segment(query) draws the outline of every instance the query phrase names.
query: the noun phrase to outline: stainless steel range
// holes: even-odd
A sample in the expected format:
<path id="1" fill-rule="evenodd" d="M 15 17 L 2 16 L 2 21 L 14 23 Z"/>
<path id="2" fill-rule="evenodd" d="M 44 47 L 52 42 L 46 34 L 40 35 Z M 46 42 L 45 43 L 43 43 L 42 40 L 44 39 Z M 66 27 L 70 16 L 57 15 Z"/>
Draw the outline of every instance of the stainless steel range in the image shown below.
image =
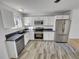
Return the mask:
<path id="1" fill-rule="evenodd" d="M 43 40 L 43 32 L 36 32 L 35 31 L 34 36 L 35 39 L 39 39 Z"/>
<path id="2" fill-rule="evenodd" d="M 43 40 L 43 27 L 36 27 L 34 30 L 34 39 L 39 39 Z M 34 23 L 35 26 L 39 26 L 39 25 L 43 26 L 43 20 L 35 20 Z"/>
<path id="3" fill-rule="evenodd" d="M 39 39 L 43 40 L 43 28 L 41 27 L 37 27 L 34 32 L 34 39 Z"/>

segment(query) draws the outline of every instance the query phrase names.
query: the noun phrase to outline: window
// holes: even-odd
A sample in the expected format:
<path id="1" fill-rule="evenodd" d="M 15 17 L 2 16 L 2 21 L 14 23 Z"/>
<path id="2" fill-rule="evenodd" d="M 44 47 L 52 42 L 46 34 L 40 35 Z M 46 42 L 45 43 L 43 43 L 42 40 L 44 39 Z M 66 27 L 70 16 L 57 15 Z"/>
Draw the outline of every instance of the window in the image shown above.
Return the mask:
<path id="1" fill-rule="evenodd" d="M 14 16 L 14 20 L 15 26 L 11 28 L 13 29 L 22 27 L 22 25 L 21 16 L 15 15 Z"/>

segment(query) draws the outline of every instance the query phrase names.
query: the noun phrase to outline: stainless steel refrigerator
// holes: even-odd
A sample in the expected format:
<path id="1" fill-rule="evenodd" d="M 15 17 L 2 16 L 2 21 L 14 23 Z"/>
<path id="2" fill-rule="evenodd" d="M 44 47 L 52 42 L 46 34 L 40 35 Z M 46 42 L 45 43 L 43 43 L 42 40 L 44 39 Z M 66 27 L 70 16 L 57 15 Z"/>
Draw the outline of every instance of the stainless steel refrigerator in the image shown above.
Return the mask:
<path id="1" fill-rule="evenodd" d="M 68 42 L 68 40 L 70 29 L 71 20 L 67 19 L 57 19 L 55 25 L 55 36 L 54 40 L 55 42 L 64 43 Z"/>

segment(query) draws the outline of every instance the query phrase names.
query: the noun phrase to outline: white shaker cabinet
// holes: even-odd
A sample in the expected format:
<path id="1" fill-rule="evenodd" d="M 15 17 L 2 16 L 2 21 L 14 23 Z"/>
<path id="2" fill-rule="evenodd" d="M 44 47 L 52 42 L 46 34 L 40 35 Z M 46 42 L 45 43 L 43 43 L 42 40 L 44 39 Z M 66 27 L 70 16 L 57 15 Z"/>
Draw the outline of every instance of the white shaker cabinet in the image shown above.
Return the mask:
<path id="1" fill-rule="evenodd" d="M 44 20 L 44 25 L 48 28 L 49 27 L 50 29 L 50 26 L 53 30 L 54 32 L 55 30 L 55 24 L 56 20 L 55 17 L 48 17 L 48 18 Z"/>
<path id="2" fill-rule="evenodd" d="M 44 39 L 45 40 L 54 40 L 54 32 L 44 32 L 44 37 L 43 35 Z"/>
<path id="3" fill-rule="evenodd" d="M 33 26 L 34 24 L 34 17 L 24 17 L 24 25 L 27 26 Z"/>
<path id="4" fill-rule="evenodd" d="M 10 28 L 15 26 L 14 19 L 13 12 L 9 11 L 5 9 L 4 9 L 0 11 L 2 12 L 1 13 L 3 22 L 4 28 Z"/>
<path id="5" fill-rule="evenodd" d="M 49 20 L 47 19 L 44 20 L 44 25 L 49 25 Z"/>
<path id="6" fill-rule="evenodd" d="M 34 31 L 29 31 L 29 40 L 34 40 Z"/>
<path id="7" fill-rule="evenodd" d="M 29 37 L 29 32 L 28 32 L 24 34 L 24 44 L 26 45 L 28 43 L 29 39 L 30 35 Z"/>
<path id="8" fill-rule="evenodd" d="M 48 17 L 44 19 L 44 25 L 50 26 L 54 26 L 55 22 L 55 17 L 54 16 L 52 17 Z"/>
<path id="9" fill-rule="evenodd" d="M 29 31 L 25 33 L 24 36 L 24 43 L 26 46 L 29 40 L 34 40 L 34 32 L 33 31 Z"/>
<path id="10" fill-rule="evenodd" d="M 6 44 L 9 57 L 10 58 L 18 58 L 18 55 L 16 46 L 16 42 L 14 41 L 7 41 Z"/>
<path id="11" fill-rule="evenodd" d="M 58 15 L 54 17 L 56 18 L 54 19 L 70 19 L 70 15 Z"/>

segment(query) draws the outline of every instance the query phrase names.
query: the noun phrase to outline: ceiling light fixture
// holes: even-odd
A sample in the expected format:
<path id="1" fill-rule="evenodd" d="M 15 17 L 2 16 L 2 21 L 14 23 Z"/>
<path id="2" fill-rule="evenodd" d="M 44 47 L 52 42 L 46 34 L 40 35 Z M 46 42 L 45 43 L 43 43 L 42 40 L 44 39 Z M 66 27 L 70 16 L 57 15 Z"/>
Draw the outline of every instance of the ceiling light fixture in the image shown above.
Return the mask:
<path id="1" fill-rule="evenodd" d="M 60 0 L 56 0 L 53 2 L 57 3 L 61 1 Z"/>
<path id="2" fill-rule="evenodd" d="M 25 10 L 21 8 L 17 10 L 21 11 L 19 12 L 23 12 Z"/>

